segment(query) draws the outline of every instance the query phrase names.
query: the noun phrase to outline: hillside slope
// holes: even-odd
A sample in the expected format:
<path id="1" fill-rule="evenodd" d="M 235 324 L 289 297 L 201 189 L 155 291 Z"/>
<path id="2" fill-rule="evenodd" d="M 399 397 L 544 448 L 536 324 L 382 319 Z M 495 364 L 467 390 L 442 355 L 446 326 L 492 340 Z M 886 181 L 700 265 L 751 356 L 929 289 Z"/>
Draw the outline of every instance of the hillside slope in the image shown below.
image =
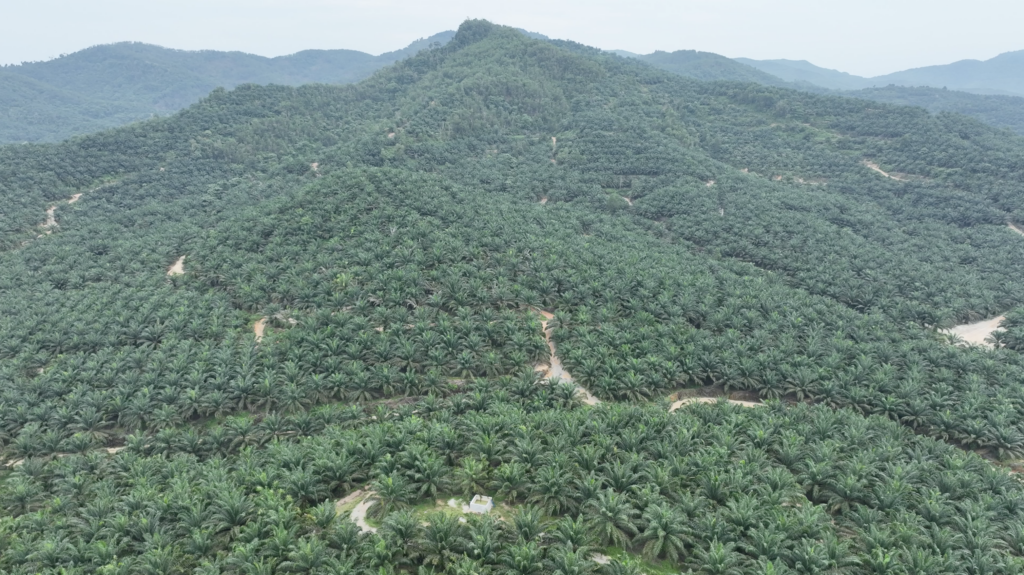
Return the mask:
<path id="1" fill-rule="evenodd" d="M 772 75 L 717 54 L 690 50 L 681 50 L 673 52 L 658 51 L 645 55 L 630 55 L 635 58 L 650 64 L 660 69 L 700 80 L 710 81 L 721 80 L 759 83 L 774 86 L 785 86 L 785 82 Z"/>
<path id="2" fill-rule="evenodd" d="M 936 88 L 907 86 L 891 84 L 883 88 L 872 87 L 884 85 L 875 79 L 862 78 L 845 73 L 818 67 L 805 61 L 779 60 L 755 60 L 740 58 L 732 60 L 713 54 L 689 51 L 681 51 L 673 53 L 658 52 L 644 56 L 626 53 L 621 55 L 642 60 L 658 68 L 685 76 L 705 80 L 719 80 L 753 82 L 769 86 L 783 87 L 823 94 L 832 91 L 838 95 L 860 98 L 892 104 L 923 107 L 933 113 L 946 112 L 958 113 L 978 119 L 992 126 L 1009 129 L 1024 136 L 1024 98 L 1009 96 L 988 96 L 961 91 Z"/>
<path id="3" fill-rule="evenodd" d="M 298 85 L 313 83 L 345 84 L 361 80 L 382 67 L 408 57 L 433 44 L 448 42 L 454 33 L 449 31 L 416 41 L 404 49 L 375 56 L 352 50 L 309 50 L 286 56 L 267 58 L 239 52 L 193 51 L 174 50 L 138 43 L 123 43 L 97 46 L 45 62 L 23 64 L 0 69 L 0 101 L 7 113 L 0 121 L 0 143 L 44 142 L 61 140 L 73 135 L 88 133 L 159 115 L 172 113 L 194 103 L 217 87 L 232 88 L 244 83 Z"/>
<path id="4" fill-rule="evenodd" d="M 790 82 L 803 82 L 834 90 L 854 90 L 887 86 L 928 87 L 988 95 L 1003 95 L 1024 97 L 1024 50 L 1004 53 L 985 61 L 964 60 L 947 64 L 910 69 L 873 77 L 863 77 L 820 67 L 803 60 L 759 60 L 737 57 L 737 61 Z"/>
<path id="5" fill-rule="evenodd" d="M 1024 218 L 1022 141 L 964 117 L 749 84 L 694 81 L 574 43 L 537 41 L 507 28 L 470 20 L 446 46 L 422 52 L 355 85 L 255 86 L 217 91 L 176 115 L 56 144 L 0 147 L 0 441 L 11 470 L 0 477 L 0 570 L 11 573 L 107 572 L 254 573 L 461 573 L 842 572 L 860 575 L 913 565 L 919 572 L 1012 574 L 1023 569 L 1024 486 L 994 462 L 1015 465 L 1024 453 L 1024 359 L 1013 351 L 952 346 L 933 328 L 1001 313 L 1024 302 L 1024 239 L 1005 225 Z M 696 403 L 670 412 L 668 394 L 742 394 L 750 407 Z M 493 515 L 463 514 L 458 499 L 494 495 Z M 573 379 L 569 384 L 542 377 L 557 358 Z M 578 385 L 602 401 L 584 406 Z"/>
<path id="6" fill-rule="evenodd" d="M 758 60 L 747 58 L 735 58 L 736 61 L 788 82 L 803 83 L 834 90 L 855 90 L 872 87 L 878 85 L 870 79 L 838 71 L 817 66 L 805 60 L 788 60 L 784 59 L 770 60 Z"/>
<path id="7" fill-rule="evenodd" d="M 1024 97 L 1024 50 L 1001 54 L 986 61 L 964 60 L 945 65 L 930 66 L 906 70 L 872 78 L 879 85 L 929 86 L 990 95 L 1008 95 Z"/>

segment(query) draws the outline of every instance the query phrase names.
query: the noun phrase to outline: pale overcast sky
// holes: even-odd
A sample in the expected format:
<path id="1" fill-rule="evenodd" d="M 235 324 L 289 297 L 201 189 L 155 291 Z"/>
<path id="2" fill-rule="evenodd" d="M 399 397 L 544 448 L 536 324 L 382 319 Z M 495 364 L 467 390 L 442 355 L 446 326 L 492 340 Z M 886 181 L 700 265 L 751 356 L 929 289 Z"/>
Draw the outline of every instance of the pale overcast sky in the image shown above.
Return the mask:
<path id="1" fill-rule="evenodd" d="M 400 48 L 413 40 L 455 27 L 466 18 L 480 18 L 606 49 L 622 49 L 640 53 L 662 50 L 697 49 L 733 57 L 806 59 L 818 65 L 867 76 L 970 58 L 987 59 L 1003 52 L 1024 49 L 1024 0 L 579 0 L 415 0 L 0 0 L 0 63 L 43 60 L 97 44 L 130 40 L 183 49 L 239 50 L 270 57 L 308 49 L 350 48 L 375 54 Z"/>

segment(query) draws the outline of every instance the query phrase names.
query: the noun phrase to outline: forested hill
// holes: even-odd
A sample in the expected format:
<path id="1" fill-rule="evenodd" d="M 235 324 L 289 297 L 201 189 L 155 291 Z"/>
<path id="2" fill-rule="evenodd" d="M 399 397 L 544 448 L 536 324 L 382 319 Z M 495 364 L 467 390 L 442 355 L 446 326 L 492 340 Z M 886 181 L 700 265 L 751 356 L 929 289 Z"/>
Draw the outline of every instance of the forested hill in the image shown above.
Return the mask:
<path id="1" fill-rule="evenodd" d="M 803 82 L 826 88 L 840 90 L 852 90 L 886 86 L 928 87 L 988 95 L 1003 95 L 1024 97 L 1024 50 L 1012 52 L 1007 52 L 985 61 L 973 60 L 963 60 L 943 65 L 926 66 L 873 77 L 862 77 L 816 66 L 804 60 L 757 60 L 737 57 L 737 61 L 790 82 Z"/>
<path id="2" fill-rule="evenodd" d="M 0 143 L 45 142 L 123 125 L 138 120 L 175 112 L 199 100 L 216 87 L 232 88 L 245 83 L 299 85 L 310 83 L 344 84 L 364 79 L 380 68 L 412 55 L 436 43 L 445 44 L 455 33 L 446 31 L 415 42 L 403 49 L 375 56 L 354 50 L 309 50 L 286 56 L 269 58 L 239 52 L 197 51 L 174 50 L 146 44 L 129 42 L 97 46 L 47 61 L 0 68 L 0 108 L 5 111 L 0 119 Z"/>
<path id="3" fill-rule="evenodd" d="M 864 78 L 815 66 L 807 61 L 731 59 L 716 54 L 692 51 L 662 52 L 640 55 L 620 51 L 615 53 L 641 60 L 661 69 L 696 79 L 753 82 L 769 86 L 783 87 L 823 94 L 828 93 L 900 105 L 920 106 L 934 113 L 951 112 L 973 117 L 993 126 L 1009 129 L 1024 137 L 1024 97 L 1004 95 L 985 95 L 952 89 L 945 89 L 941 83 L 936 87 L 929 87 L 935 83 L 903 81 L 898 77 L 879 79 Z M 1000 68 L 1008 74 L 1013 75 L 1013 71 Z M 918 76 L 907 76 L 912 79 Z"/>
<path id="4" fill-rule="evenodd" d="M 771 86 L 788 87 L 786 82 L 775 76 L 734 60 L 717 54 L 692 50 L 682 50 L 673 52 L 658 51 L 645 55 L 628 55 L 661 69 L 700 80 L 710 81 L 721 80 L 758 83 Z"/>
<path id="5" fill-rule="evenodd" d="M 695 81 L 574 43 L 539 41 L 485 22 L 468 21 L 446 46 L 422 52 L 354 85 L 256 86 L 219 90 L 178 114 L 56 144 L 0 147 L 0 460 L 0 571 L 8 573 L 626 574 L 675 573 L 1017 574 L 1024 570 L 1024 486 L 1008 472 L 1024 454 L 1024 356 L 1010 349 L 955 346 L 935 328 L 1002 314 L 1024 303 L 1024 238 L 1006 224 L 1024 221 L 1024 147 L 1019 139 L 964 117 L 749 84 Z M 496 498 L 489 516 L 462 512 L 473 493 Z M 724 397 L 717 404 L 669 402 L 676 394 Z"/>

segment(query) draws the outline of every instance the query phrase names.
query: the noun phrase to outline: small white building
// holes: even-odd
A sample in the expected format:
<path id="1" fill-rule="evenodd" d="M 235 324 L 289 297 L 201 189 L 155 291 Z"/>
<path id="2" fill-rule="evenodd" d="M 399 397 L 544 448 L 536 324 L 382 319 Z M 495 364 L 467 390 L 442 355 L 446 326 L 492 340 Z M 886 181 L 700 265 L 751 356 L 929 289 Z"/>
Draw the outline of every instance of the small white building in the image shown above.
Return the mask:
<path id="1" fill-rule="evenodd" d="M 472 499 L 469 506 L 469 511 L 473 513 L 486 514 L 490 512 L 493 507 L 492 497 L 476 494 Z"/>

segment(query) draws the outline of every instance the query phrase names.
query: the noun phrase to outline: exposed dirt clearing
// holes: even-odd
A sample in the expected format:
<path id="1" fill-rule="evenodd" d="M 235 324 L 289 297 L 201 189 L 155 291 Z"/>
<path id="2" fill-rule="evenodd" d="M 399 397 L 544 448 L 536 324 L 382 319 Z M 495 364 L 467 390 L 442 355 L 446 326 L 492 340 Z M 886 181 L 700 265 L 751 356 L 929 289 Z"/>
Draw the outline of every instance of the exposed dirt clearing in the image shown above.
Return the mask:
<path id="1" fill-rule="evenodd" d="M 672 412 L 686 405 L 698 403 L 717 403 L 720 398 L 706 397 L 694 397 L 692 398 L 687 398 L 676 401 L 670 407 L 669 411 Z M 763 406 L 764 404 L 756 402 L 744 401 L 727 399 L 727 403 L 750 408 Z"/>
<path id="2" fill-rule="evenodd" d="M 706 184 L 707 187 L 711 187 L 715 185 L 715 180 L 712 179 L 712 180 L 707 181 Z"/>
<path id="3" fill-rule="evenodd" d="M 336 502 L 336 509 L 341 510 L 347 505 L 354 503 L 364 498 L 367 494 L 364 490 L 356 490 L 345 497 L 341 499 Z"/>
<path id="4" fill-rule="evenodd" d="M 72 196 L 68 201 L 69 205 L 75 203 L 80 199 L 83 194 L 81 193 L 77 193 Z"/>
<path id="5" fill-rule="evenodd" d="M 555 317 L 552 313 L 537 309 L 534 310 L 544 318 L 541 322 L 543 332 L 549 348 L 550 356 L 550 361 L 545 370 L 544 379 L 549 380 L 556 378 L 564 382 L 573 383 L 573 379 L 569 373 L 565 371 L 560 360 L 557 356 L 555 346 L 551 338 L 551 330 L 547 327 L 550 320 Z M 584 404 L 592 406 L 600 404 L 601 400 L 593 396 L 589 391 L 582 387 L 577 385 L 576 388 L 576 393 L 581 396 Z"/>
<path id="6" fill-rule="evenodd" d="M 905 178 L 899 177 L 886 172 L 881 169 L 877 163 L 869 162 L 871 161 L 864 160 L 863 165 L 876 172 L 888 178 L 899 181 L 907 181 Z"/>
<path id="7" fill-rule="evenodd" d="M 264 317 L 257 321 L 254 325 L 253 329 L 255 336 L 255 340 L 258 344 L 263 338 L 264 334 L 266 325 L 268 318 Z"/>
<path id="8" fill-rule="evenodd" d="M 367 524 L 366 519 L 367 512 L 376 500 L 372 498 L 373 493 L 371 491 L 365 500 L 359 503 L 352 511 L 349 518 L 359 527 L 362 533 L 375 533 L 377 529 Z"/>
<path id="9" fill-rule="evenodd" d="M 631 207 L 634 205 L 631 199 L 628 198 L 624 196 L 621 198 L 626 201 L 629 206 Z"/>
<path id="10" fill-rule="evenodd" d="M 546 197 L 542 197 L 539 203 L 542 205 L 546 204 L 548 202 L 548 198 Z"/>
<path id="11" fill-rule="evenodd" d="M 1022 230 L 1012 223 L 1007 223 L 1008 227 L 1015 232 L 1019 234 L 1024 235 L 1024 230 Z"/>
<path id="12" fill-rule="evenodd" d="M 166 275 L 170 276 L 184 275 L 184 269 L 183 264 L 186 256 L 181 256 L 168 270 Z"/>
<path id="13" fill-rule="evenodd" d="M 998 316 L 998 317 L 970 324 L 965 324 L 957 326 L 948 330 L 942 330 L 946 333 L 959 336 L 966 344 L 990 347 L 993 346 L 985 341 L 991 333 L 997 330 L 1000 324 L 1005 318 L 1005 316 Z"/>
<path id="14" fill-rule="evenodd" d="M 452 498 L 447 501 L 447 506 L 451 508 L 459 510 L 463 513 L 470 513 L 470 505 L 466 504 L 460 499 Z"/>
<path id="15" fill-rule="evenodd" d="M 606 555 L 599 553 L 593 553 L 590 558 L 596 563 L 602 565 L 610 564 L 611 558 Z"/>

